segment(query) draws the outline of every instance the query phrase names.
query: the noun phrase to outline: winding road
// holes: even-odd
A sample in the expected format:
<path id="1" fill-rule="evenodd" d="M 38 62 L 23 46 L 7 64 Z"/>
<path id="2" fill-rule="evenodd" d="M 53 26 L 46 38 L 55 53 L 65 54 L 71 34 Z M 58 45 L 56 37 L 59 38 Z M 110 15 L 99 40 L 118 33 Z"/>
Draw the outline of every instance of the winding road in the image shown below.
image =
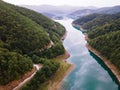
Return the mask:
<path id="1" fill-rule="evenodd" d="M 38 64 L 34 64 L 34 66 L 36 69 L 36 70 L 31 76 L 27 78 L 17 86 L 12 90 L 18 90 L 27 82 L 31 79 L 32 79 L 34 75 L 35 75 L 38 70 L 42 68 L 42 65 Z"/>

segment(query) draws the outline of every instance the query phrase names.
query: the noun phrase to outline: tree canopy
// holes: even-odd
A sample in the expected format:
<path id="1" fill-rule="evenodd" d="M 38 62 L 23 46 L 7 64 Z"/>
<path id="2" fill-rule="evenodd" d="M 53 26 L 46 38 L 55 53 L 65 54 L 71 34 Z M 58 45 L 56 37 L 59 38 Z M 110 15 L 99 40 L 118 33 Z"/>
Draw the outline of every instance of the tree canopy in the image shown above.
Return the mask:
<path id="1" fill-rule="evenodd" d="M 65 34 L 65 29 L 63 26 L 56 22 L 46 17 L 41 14 L 34 11 L 17 6 L 10 4 L 4 2 L 0 0 L 0 84 L 6 84 L 14 80 L 19 78 L 27 72 L 31 70 L 33 67 L 33 63 L 41 63 L 45 62 L 43 58 L 53 58 L 64 53 L 64 48 L 61 41 L 61 37 Z M 48 61 L 53 64 L 51 64 L 44 67 L 47 67 L 43 70 L 50 69 L 52 69 L 49 67 L 55 67 L 54 64 L 54 62 Z M 45 75 L 51 76 L 51 73 L 54 73 L 57 69 L 56 67 L 56 69 L 49 72 L 46 71 Z M 48 46 L 52 46 L 50 47 L 48 49 Z M 50 43 L 53 42 L 53 44 Z"/>
<path id="2" fill-rule="evenodd" d="M 120 13 L 116 13 L 118 14 L 94 14 L 87 16 L 84 17 L 74 21 L 73 23 L 80 25 L 85 29 L 87 29 L 88 39 L 89 37 L 88 44 L 90 45 L 97 50 L 104 56 L 109 60 L 120 69 Z"/>

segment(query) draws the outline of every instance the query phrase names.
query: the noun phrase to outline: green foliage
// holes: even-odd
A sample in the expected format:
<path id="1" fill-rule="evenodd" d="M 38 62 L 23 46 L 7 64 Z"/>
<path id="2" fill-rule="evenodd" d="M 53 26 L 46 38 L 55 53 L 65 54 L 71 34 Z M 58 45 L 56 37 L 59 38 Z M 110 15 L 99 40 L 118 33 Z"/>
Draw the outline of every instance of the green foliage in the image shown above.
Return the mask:
<path id="1" fill-rule="evenodd" d="M 100 52 L 101 52 L 101 54 L 108 58 L 108 59 L 120 69 L 120 41 L 119 43 L 120 37 L 120 29 L 119 31 L 113 32 L 111 32 L 107 34 L 97 37 L 96 38 L 89 41 L 89 44 Z"/>
<path id="2" fill-rule="evenodd" d="M 86 16 L 85 16 L 74 21 L 72 22 L 75 24 L 82 25 L 88 22 L 94 20 L 97 16 L 98 18 L 99 14 L 91 14 Z"/>
<path id="3" fill-rule="evenodd" d="M 11 81 L 17 79 L 22 75 L 33 68 L 32 60 L 27 56 L 23 56 L 18 53 L 14 52 L 10 52 L 6 49 L 0 48 L 0 84 L 6 84 Z"/>
<path id="4" fill-rule="evenodd" d="M 50 59 L 51 58 L 53 58 L 64 53 L 64 49 L 63 45 L 62 45 L 59 43 L 56 44 L 51 47 L 52 48 L 47 49 L 40 53 L 36 53 L 38 56 L 46 58 L 44 57 L 46 57 Z"/>
<path id="5" fill-rule="evenodd" d="M 83 28 L 89 30 L 87 31 L 89 39 L 88 42 L 91 46 L 97 50 L 104 56 L 120 69 L 120 13 L 116 13 L 118 14 L 110 14 L 112 15 L 104 14 L 93 14 L 86 16 L 74 21 L 73 23 L 78 24 L 76 25 L 81 25 Z"/>
<path id="6" fill-rule="evenodd" d="M 55 74 L 55 73 L 59 67 L 60 65 L 60 63 L 52 61 L 47 60 L 43 60 L 45 61 L 43 67 L 42 66 L 41 70 L 38 71 L 29 83 L 24 86 L 21 90 L 36 90 L 34 89 L 38 90 L 40 87 L 42 83 L 46 82 L 46 80 L 49 80 L 52 75 Z"/>
<path id="7" fill-rule="evenodd" d="M 48 18 L 42 15 L 41 14 L 28 9 L 23 8 L 6 3 L 0 0 L 0 84 L 6 84 L 13 80 L 17 79 L 28 71 L 32 69 L 33 67 L 32 61 L 35 63 L 43 63 L 43 65 L 46 61 L 47 60 L 40 57 L 51 58 L 52 58 L 59 55 L 64 53 L 64 48 L 62 45 L 61 38 L 64 34 L 65 32 L 65 28 L 61 25 L 59 23 L 55 22 Z M 47 70 L 50 72 L 44 72 L 40 73 L 42 78 L 40 78 L 41 82 L 37 82 L 39 83 L 43 82 L 56 71 L 58 66 L 56 66 L 57 64 L 54 65 L 54 62 L 50 62 L 49 60 L 50 65 L 44 66 L 46 67 L 42 69 L 44 70 L 42 71 Z M 50 43 L 52 40 L 54 44 L 51 48 L 47 49 L 47 46 L 51 44 Z M 31 81 L 34 82 L 34 81 L 35 80 Z M 44 75 L 46 74 L 47 76 Z"/>
<path id="8" fill-rule="evenodd" d="M 44 64 L 45 63 L 45 59 L 38 56 L 34 54 L 32 57 L 32 58 L 33 63 L 40 64 L 38 63 Z"/>
<path id="9" fill-rule="evenodd" d="M 39 13 L 36 12 L 31 10 L 20 7 L 13 6 L 12 8 L 17 11 L 21 14 L 29 18 L 44 28 L 44 29 L 48 34 L 48 35 L 53 42 L 55 44 L 51 47 L 53 48 L 47 49 L 42 52 L 37 49 L 33 52 L 32 53 L 32 54 L 36 54 L 38 56 L 42 57 L 51 58 L 55 57 L 64 53 L 64 46 L 63 48 L 61 41 L 60 43 L 61 38 L 64 34 L 65 32 L 65 28 L 61 25 L 59 23 L 55 22 Z"/>
<path id="10" fill-rule="evenodd" d="M 119 43 L 120 37 L 120 13 L 116 13 L 118 14 L 108 15 L 106 15 L 102 14 L 101 16 L 101 14 L 95 17 L 94 18 L 94 14 L 93 17 L 90 15 L 82 18 L 78 20 L 80 23 L 83 27 L 84 28 L 89 30 L 87 31 L 89 39 L 88 42 L 91 46 L 97 50 L 104 56 L 120 69 L 120 41 Z M 82 23 L 83 22 L 85 23 Z"/>
<path id="11" fill-rule="evenodd" d="M 114 32 L 120 30 L 120 19 L 119 19 L 117 20 L 116 20 L 112 22 L 106 24 L 100 27 L 96 27 L 91 29 L 91 30 L 88 31 L 88 37 L 92 39 L 102 35 L 104 35 L 110 32 Z"/>
<path id="12" fill-rule="evenodd" d="M 11 51 L 16 51 L 20 53 L 29 55 L 30 56 L 34 56 L 32 55 L 38 52 L 42 49 L 47 49 L 45 48 L 48 44 L 49 46 L 50 41 L 49 36 L 54 43 L 56 47 L 58 42 L 62 47 L 62 43 L 60 43 L 60 40 L 62 36 L 63 36 L 65 32 L 65 28 L 61 25 L 36 12 L 32 11 L 31 10 L 19 7 L 8 4 L 2 2 L 1 8 L 0 10 L 1 14 L 0 19 L 1 20 L 0 27 L 0 37 L 1 39 L 4 43 L 3 47 L 9 49 Z M 61 48 L 62 49 L 61 51 L 65 50 L 63 49 L 65 48 Z M 6 5 L 8 7 L 3 7 Z M 5 18 L 2 17 L 6 16 L 5 17 Z M 60 53 L 56 54 L 59 55 L 59 54 Z M 10 12 L 12 13 L 9 13 Z"/>
<path id="13" fill-rule="evenodd" d="M 28 18 L 25 17 L 21 15 L 15 11 L 9 8 L 3 8 L 3 5 L 0 5 L 1 8 L 0 9 L 0 38 L 5 44 L 7 44 L 7 48 L 6 45 L 5 45 L 3 46 L 11 51 L 18 51 L 19 53 L 23 52 L 21 53 L 26 54 L 28 55 L 32 53 L 37 49 L 39 49 L 43 48 L 47 45 L 49 44 L 50 40 L 46 32 L 44 32 L 44 29 L 40 26 Z"/>
<path id="14" fill-rule="evenodd" d="M 80 25 L 85 29 L 89 30 L 97 26 L 101 26 L 105 24 L 109 23 L 120 18 L 120 13 L 116 13 L 118 14 L 107 15 L 109 14 L 92 14 L 81 18 L 74 21 L 73 23 Z"/>
<path id="15" fill-rule="evenodd" d="M 13 7 L 13 9 L 14 9 L 20 13 L 21 14 L 29 18 L 41 26 L 45 28 L 45 29 L 49 34 L 49 36 L 56 35 L 58 39 L 59 37 L 59 39 L 64 35 L 65 31 L 65 28 L 61 25 L 59 23 L 55 22 L 50 19 L 46 17 L 41 14 L 31 10 L 20 7 Z"/>

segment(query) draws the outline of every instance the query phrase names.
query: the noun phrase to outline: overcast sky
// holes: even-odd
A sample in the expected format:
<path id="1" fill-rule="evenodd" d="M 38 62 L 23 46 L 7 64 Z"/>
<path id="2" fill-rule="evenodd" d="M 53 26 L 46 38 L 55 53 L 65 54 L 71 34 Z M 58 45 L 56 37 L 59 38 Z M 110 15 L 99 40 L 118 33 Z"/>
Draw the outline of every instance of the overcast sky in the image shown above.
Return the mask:
<path id="1" fill-rule="evenodd" d="M 65 5 L 80 6 L 95 6 L 100 7 L 111 6 L 120 5 L 120 0 L 2 0 L 13 4 L 20 5 L 41 5 L 45 4 L 54 5 Z"/>

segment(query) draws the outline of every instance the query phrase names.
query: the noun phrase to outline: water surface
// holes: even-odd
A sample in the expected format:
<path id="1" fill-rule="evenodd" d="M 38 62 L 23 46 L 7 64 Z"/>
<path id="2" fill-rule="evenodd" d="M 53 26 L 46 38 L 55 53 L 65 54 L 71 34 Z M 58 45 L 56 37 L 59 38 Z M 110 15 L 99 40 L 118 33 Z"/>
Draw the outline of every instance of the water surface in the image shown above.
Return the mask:
<path id="1" fill-rule="evenodd" d="M 68 33 L 66 39 L 64 41 L 64 46 L 70 54 L 72 56 L 67 60 L 75 65 L 75 66 L 74 70 L 67 76 L 66 76 L 62 82 L 62 84 L 60 90 L 118 90 L 119 86 L 115 77 L 112 73 L 99 58 L 92 53 L 88 51 L 88 49 L 86 47 L 86 43 L 87 43 L 85 39 L 84 40 L 84 36 L 81 31 L 78 30 L 72 27 L 71 22 L 72 24 L 72 20 L 70 19 L 66 19 L 62 20 L 57 20 L 63 25 L 64 25 Z"/>

